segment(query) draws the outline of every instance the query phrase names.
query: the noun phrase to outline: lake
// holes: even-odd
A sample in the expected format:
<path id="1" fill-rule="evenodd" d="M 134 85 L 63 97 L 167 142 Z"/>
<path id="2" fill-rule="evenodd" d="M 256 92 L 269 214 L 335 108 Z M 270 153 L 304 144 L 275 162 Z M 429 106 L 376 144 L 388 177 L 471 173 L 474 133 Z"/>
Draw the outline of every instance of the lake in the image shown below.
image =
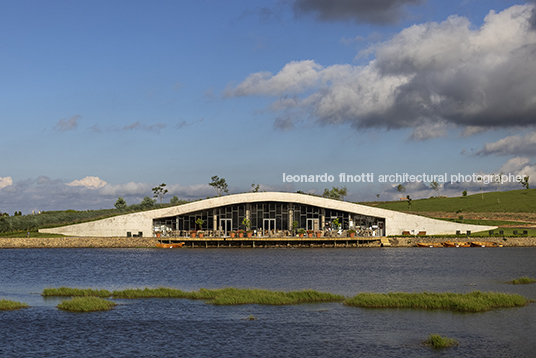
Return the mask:
<path id="1" fill-rule="evenodd" d="M 513 293 L 536 299 L 536 284 L 512 285 L 505 282 L 523 276 L 536 277 L 536 248 L 442 248 L 260 249 L 237 249 L 18 249 L 0 250 L 0 298 L 26 302 L 32 308 L 15 311 L 0 311 L 0 356 L 13 357 L 59 356 L 154 357 L 292 357 L 307 356 L 330 357 L 398 357 L 402 356 L 427 357 L 431 355 L 473 357 L 532 357 L 536 348 L 536 303 L 520 308 L 499 309 L 480 313 L 463 313 L 433 310 L 393 309 L 371 309 L 348 307 L 340 303 L 321 303 L 286 306 L 243 305 L 239 306 L 215 306 L 201 300 L 167 299 L 114 300 L 119 306 L 108 312 L 74 313 L 57 310 L 56 305 L 66 298 L 45 298 L 40 295 L 44 288 L 65 286 L 83 288 L 121 289 L 165 286 L 189 290 L 227 287 L 291 290 L 311 289 L 352 296 L 361 292 L 423 292 L 469 292 L 474 290 Z M 461 344 L 445 350 L 436 351 L 421 344 L 432 332 L 455 339 Z"/>

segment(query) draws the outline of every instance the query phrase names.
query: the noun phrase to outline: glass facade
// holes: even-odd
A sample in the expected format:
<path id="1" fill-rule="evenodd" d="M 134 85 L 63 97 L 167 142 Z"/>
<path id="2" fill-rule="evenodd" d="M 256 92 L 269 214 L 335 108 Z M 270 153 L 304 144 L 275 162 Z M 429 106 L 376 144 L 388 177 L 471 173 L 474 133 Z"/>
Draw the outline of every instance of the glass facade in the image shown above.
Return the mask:
<path id="1" fill-rule="evenodd" d="M 225 234 L 232 230 L 246 230 L 242 223 L 245 218 L 249 219 L 251 223 L 250 230 L 264 233 L 292 230 L 292 221 L 298 222 L 297 229 L 320 230 L 336 229 L 332 222 L 338 220 L 341 230 L 356 229 L 359 235 L 360 230 L 375 230 L 375 236 L 382 236 L 384 232 L 385 222 L 384 218 L 378 218 L 308 205 L 282 202 L 257 202 L 253 203 L 245 203 L 218 207 L 171 217 L 154 219 L 153 224 L 155 231 L 192 231 L 196 230 L 215 231 Z M 203 222 L 201 226 L 195 222 L 202 218 Z"/>

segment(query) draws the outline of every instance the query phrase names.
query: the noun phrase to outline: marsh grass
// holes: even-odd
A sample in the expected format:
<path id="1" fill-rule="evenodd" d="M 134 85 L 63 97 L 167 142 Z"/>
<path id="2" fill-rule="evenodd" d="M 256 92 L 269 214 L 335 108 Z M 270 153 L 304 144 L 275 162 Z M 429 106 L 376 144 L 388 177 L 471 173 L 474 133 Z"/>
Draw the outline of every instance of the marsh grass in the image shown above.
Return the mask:
<path id="1" fill-rule="evenodd" d="M 101 289 L 102 290 L 96 290 L 88 288 L 89 289 L 84 289 L 64 287 L 60 287 L 58 288 L 45 288 L 43 291 L 42 296 L 59 296 L 80 297 L 84 297 L 91 296 L 104 298 L 109 297 L 113 294 L 110 291 Z"/>
<path id="2" fill-rule="evenodd" d="M 516 294 L 511 294 L 475 291 L 468 293 L 433 293 L 429 292 L 415 293 L 388 293 L 384 294 L 378 293 L 362 293 L 344 301 L 345 305 L 351 306 L 373 308 L 403 308 L 426 309 L 438 309 L 468 312 L 478 312 L 485 311 L 496 308 L 517 307 L 521 307 L 527 305 L 531 300 Z"/>
<path id="3" fill-rule="evenodd" d="M 339 295 L 309 290 L 284 292 L 280 291 L 273 291 L 257 289 L 246 289 L 226 288 L 217 293 L 211 304 L 220 305 L 258 304 L 269 305 L 288 305 L 302 303 L 343 301 L 346 297 Z"/>
<path id="4" fill-rule="evenodd" d="M 74 312 L 84 312 L 105 311 L 109 310 L 118 304 L 116 303 L 96 297 L 90 296 L 84 297 L 75 297 L 70 300 L 65 300 L 56 306 L 59 309 Z"/>
<path id="5" fill-rule="evenodd" d="M 439 349 L 451 347 L 460 344 L 454 339 L 446 337 L 442 337 L 438 334 L 431 334 L 426 341 L 422 342 L 426 345 L 429 345 L 434 348 Z"/>
<path id="6" fill-rule="evenodd" d="M 3 310 L 15 310 L 23 308 L 28 308 L 29 306 L 25 303 L 9 300 L 4 299 L 0 299 L 0 311 Z"/>
<path id="7" fill-rule="evenodd" d="M 518 284 L 526 284 L 535 283 L 536 281 L 536 280 L 525 276 L 526 277 L 521 277 L 517 279 L 512 280 L 511 283 L 515 285 Z"/>
<path id="8" fill-rule="evenodd" d="M 310 290 L 285 292 L 256 289 L 242 289 L 234 288 L 208 289 L 202 288 L 198 291 L 189 292 L 171 288 L 159 287 L 161 288 L 130 289 L 113 292 L 113 297 L 130 299 L 139 298 L 176 298 L 199 299 L 211 300 L 211 304 L 221 305 L 258 304 L 273 305 L 285 305 L 310 302 L 323 302 L 340 301 L 344 300 L 344 296 Z"/>

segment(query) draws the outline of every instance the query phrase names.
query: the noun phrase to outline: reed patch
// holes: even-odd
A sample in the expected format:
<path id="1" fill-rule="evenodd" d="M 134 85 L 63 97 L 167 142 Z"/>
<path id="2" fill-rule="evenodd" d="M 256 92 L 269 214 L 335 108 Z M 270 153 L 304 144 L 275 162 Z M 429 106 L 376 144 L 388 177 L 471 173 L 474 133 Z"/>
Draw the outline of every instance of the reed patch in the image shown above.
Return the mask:
<path id="1" fill-rule="evenodd" d="M 399 292 L 391 293 L 361 293 L 351 298 L 344 301 L 344 304 L 350 306 L 372 308 L 402 308 L 425 309 L 438 309 L 468 312 L 478 312 L 487 311 L 496 308 L 519 307 L 526 305 L 532 301 L 520 295 L 490 292 L 473 291 L 469 293 L 434 293 L 430 292 L 414 293 L 403 293 Z"/>
<path id="2" fill-rule="evenodd" d="M 118 304 L 101 298 L 90 296 L 86 296 L 84 297 L 75 297 L 69 300 L 65 300 L 56 306 L 58 309 L 67 311 L 76 312 L 88 312 L 103 311 L 107 311 L 111 309 Z"/>
<path id="3" fill-rule="evenodd" d="M 21 302 L 3 299 L 0 299 L 0 311 L 3 310 L 17 310 L 22 308 L 26 308 L 31 307 L 25 303 Z"/>
<path id="4" fill-rule="evenodd" d="M 436 349 L 441 349 L 450 347 L 455 346 L 459 344 L 457 340 L 447 337 L 443 337 L 438 334 L 432 334 L 422 343 Z"/>
<path id="5" fill-rule="evenodd" d="M 535 279 L 524 276 L 525 277 L 521 277 L 513 280 L 510 282 L 515 285 L 518 284 L 528 284 L 535 283 L 536 281 Z"/>
<path id="6" fill-rule="evenodd" d="M 113 294 L 110 291 L 101 289 L 102 290 L 98 290 L 89 288 L 85 289 L 74 288 L 64 287 L 57 288 L 45 288 L 43 291 L 42 296 L 56 296 L 79 297 L 87 297 L 89 296 L 105 298 L 109 297 Z"/>

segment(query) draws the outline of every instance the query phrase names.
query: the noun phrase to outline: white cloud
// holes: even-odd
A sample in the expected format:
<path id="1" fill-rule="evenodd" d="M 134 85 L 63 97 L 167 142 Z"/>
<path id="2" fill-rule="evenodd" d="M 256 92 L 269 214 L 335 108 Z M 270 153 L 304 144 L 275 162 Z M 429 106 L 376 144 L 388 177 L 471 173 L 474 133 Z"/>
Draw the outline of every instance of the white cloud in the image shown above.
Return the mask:
<path id="1" fill-rule="evenodd" d="M 13 184 L 13 181 L 11 177 L 0 177 L 0 189 L 4 188 Z"/>
<path id="2" fill-rule="evenodd" d="M 391 128 L 422 127 L 413 135 L 414 139 L 442 136 L 445 130 L 440 127 L 443 123 L 470 128 L 463 133 L 468 136 L 490 128 L 533 125 L 536 109 L 536 32 L 531 28 L 534 5 L 515 5 L 499 13 L 491 12 L 485 17 L 483 25 L 477 28 L 464 17 L 452 16 L 440 23 L 430 22 L 412 26 L 403 30 L 388 41 L 375 45 L 371 48 L 376 58 L 364 66 L 340 64 L 325 67 L 310 60 L 289 62 L 279 73 L 261 72 L 251 74 L 240 84 L 228 87 L 224 94 L 228 97 L 260 95 L 280 97 L 295 96 L 292 100 L 278 98 L 270 109 L 280 113 L 278 117 L 292 116 L 309 117 L 322 124 L 348 123 L 354 127 L 376 127 Z"/>
<path id="3" fill-rule="evenodd" d="M 489 155 L 493 154 L 498 156 L 515 155 L 536 155 L 536 131 L 532 131 L 522 136 L 519 135 L 509 136 L 492 143 L 486 143 L 484 146 L 477 154 L 484 155 Z"/>
<path id="4" fill-rule="evenodd" d="M 88 176 L 80 180 L 75 180 L 69 183 L 66 183 L 66 185 L 71 186 L 81 186 L 85 187 L 89 189 L 96 189 L 104 187 L 107 183 L 107 182 L 97 177 L 93 176 Z"/>

